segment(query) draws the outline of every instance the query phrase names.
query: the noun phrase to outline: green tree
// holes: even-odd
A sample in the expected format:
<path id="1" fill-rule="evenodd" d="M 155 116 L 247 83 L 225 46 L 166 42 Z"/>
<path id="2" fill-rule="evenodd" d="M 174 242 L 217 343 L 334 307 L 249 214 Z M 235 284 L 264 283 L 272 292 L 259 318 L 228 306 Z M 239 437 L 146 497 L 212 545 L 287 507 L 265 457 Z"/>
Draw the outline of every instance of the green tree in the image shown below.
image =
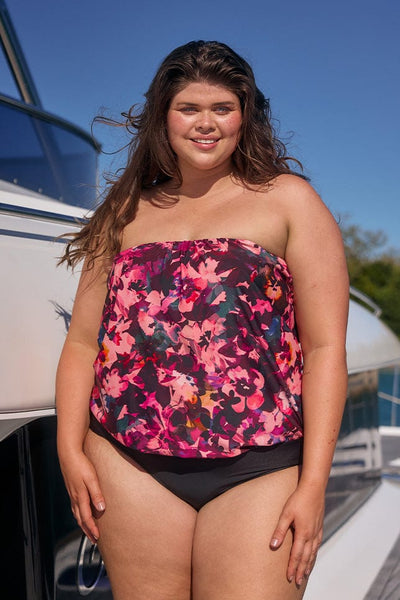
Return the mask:
<path id="1" fill-rule="evenodd" d="M 381 319 L 400 337 L 400 257 L 397 250 L 385 250 L 387 238 L 383 231 L 369 231 L 349 222 L 348 214 L 340 218 L 340 225 L 344 242 L 351 285 L 367 295 L 382 309 Z"/>

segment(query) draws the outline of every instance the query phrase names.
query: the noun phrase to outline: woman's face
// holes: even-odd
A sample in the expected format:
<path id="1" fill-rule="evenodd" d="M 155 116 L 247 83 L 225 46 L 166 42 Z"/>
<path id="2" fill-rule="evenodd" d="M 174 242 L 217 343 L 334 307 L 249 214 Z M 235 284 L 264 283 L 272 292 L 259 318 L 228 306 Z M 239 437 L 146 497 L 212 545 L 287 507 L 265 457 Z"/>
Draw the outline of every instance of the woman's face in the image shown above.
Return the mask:
<path id="1" fill-rule="evenodd" d="M 205 171 L 225 167 L 228 173 L 231 168 L 231 157 L 239 140 L 242 122 L 242 112 L 238 96 L 224 87 L 203 82 L 195 82 L 189 84 L 173 98 L 167 115 L 167 130 L 169 142 L 178 159 L 179 167 L 183 175 L 189 170 L 196 170 Z"/>

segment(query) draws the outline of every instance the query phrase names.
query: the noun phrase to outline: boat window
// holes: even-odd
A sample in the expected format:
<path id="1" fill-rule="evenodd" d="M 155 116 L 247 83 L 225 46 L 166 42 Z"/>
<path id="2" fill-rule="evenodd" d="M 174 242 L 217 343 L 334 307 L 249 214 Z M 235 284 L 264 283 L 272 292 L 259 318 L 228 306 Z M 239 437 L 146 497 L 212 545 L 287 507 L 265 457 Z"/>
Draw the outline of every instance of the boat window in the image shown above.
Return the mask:
<path id="1" fill-rule="evenodd" d="M 10 182 L 69 204 L 90 208 L 94 207 L 96 195 L 96 182 L 97 152 L 94 145 L 84 136 L 57 121 L 47 120 L 33 110 L 16 103 L 8 103 L 5 98 L 0 98 L 0 125 L 2 133 L 0 137 L 0 179 Z"/>
<path id="2" fill-rule="evenodd" d="M 9 64 L 5 55 L 3 46 L 0 41 L 0 87 L 1 93 L 16 99 L 22 100 L 21 95 L 10 69 Z"/>

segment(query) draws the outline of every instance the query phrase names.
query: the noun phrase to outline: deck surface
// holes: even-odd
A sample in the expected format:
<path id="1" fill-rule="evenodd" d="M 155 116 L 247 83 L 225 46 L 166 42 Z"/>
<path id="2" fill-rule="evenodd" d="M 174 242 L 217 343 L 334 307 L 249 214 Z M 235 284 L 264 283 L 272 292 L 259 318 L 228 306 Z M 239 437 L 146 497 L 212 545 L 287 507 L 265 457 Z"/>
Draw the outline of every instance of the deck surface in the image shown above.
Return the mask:
<path id="1" fill-rule="evenodd" d="M 365 600 L 400 600 L 400 533 L 390 552 L 364 599 Z M 400 486 L 400 436 L 392 436 L 382 435 L 383 469 L 383 476 L 393 482 Z"/>
<path id="2" fill-rule="evenodd" d="M 400 536 L 399 536 L 384 564 L 381 570 L 378 574 L 366 596 L 365 595 L 365 600 L 400 600 Z"/>

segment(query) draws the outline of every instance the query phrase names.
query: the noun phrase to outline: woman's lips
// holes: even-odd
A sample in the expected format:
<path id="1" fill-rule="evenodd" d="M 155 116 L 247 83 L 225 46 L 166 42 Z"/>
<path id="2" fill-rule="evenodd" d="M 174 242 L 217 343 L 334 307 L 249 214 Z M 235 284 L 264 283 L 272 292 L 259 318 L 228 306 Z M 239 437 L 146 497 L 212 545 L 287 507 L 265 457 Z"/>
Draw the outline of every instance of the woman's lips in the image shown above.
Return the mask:
<path id="1" fill-rule="evenodd" d="M 202 149 L 209 149 L 214 148 L 217 144 L 219 140 L 219 138 L 191 138 L 191 141 L 198 147 Z"/>

